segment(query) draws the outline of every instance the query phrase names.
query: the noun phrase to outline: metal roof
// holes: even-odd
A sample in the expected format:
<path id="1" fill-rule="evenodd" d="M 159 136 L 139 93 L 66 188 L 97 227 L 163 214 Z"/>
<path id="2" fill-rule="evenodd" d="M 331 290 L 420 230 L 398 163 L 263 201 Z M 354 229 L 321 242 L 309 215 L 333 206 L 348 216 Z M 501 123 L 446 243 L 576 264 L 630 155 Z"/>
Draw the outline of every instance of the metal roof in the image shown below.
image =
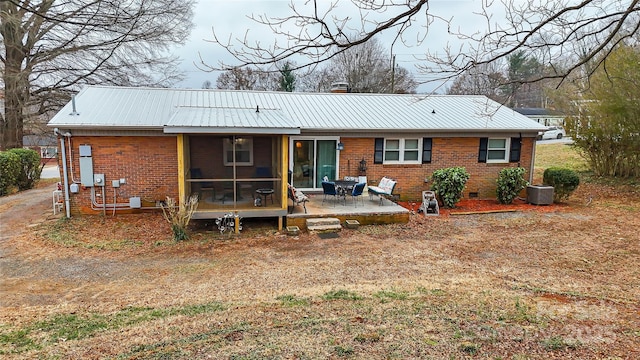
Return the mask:
<path id="1" fill-rule="evenodd" d="M 246 133 L 279 134 L 299 134 L 299 130 L 294 122 L 287 118 L 285 114 L 280 110 L 260 109 L 258 105 L 255 109 L 235 108 L 203 107 L 178 107 L 169 120 L 164 128 L 165 133 L 186 133 L 190 132 L 211 133 L 235 133 L 242 132 Z"/>
<path id="2" fill-rule="evenodd" d="M 501 131 L 537 132 L 546 129 L 542 125 L 484 96 L 468 95 L 428 95 L 337 93 L 301 93 L 192 89 L 141 88 L 96 86 L 88 86 L 75 95 L 76 112 L 71 101 L 48 122 L 50 127 L 97 129 L 163 129 L 168 133 L 225 132 L 299 133 L 299 131 L 344 132 L 432 131 L 436 132 Z"/>

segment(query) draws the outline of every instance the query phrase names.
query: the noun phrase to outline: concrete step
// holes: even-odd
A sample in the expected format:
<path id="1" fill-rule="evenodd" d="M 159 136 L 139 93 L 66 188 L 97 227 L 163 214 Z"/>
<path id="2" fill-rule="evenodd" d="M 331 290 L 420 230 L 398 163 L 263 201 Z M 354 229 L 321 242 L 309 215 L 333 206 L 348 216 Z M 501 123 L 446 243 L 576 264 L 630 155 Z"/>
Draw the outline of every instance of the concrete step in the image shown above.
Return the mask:
<path id="1" fill-rule="evenodd" d="M 339 219 L 335 218 L 310 218 L 306 220 L 306 223 L 308 231 L 325 232 L 336 232 L 341 230 L 342 226 Z"/>
<path id="2" fill-rule="evenodd" d="M 340 225 L 340 220 L 337 218 L 332 218 L 326 217 L 328 218 L 310 218 L 306 219 L 306 222 L 307 226 L 328 225 Z"/>
<path id="3" fill-rule="evenodd" d="M 342 230 L 342 226 L 339 224 L 335 225 L 319 225 L 307 226 L 308 231 L 323 232 L 337 232 Z"/>

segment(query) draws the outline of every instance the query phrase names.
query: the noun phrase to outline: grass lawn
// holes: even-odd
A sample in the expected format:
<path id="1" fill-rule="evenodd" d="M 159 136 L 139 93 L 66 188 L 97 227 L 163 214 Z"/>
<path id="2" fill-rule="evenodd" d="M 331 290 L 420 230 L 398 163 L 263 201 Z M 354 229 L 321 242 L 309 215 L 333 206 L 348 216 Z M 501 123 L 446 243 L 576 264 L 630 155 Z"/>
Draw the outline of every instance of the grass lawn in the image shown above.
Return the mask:
<path id="1" fill-rule="evenodd" d="M 247 221 L 240 236 L 220 236 L 215 230 L 197 232 L 189 241 L 173 243 L 170 229 L 158 213 L 91 219 L 52 220 L 19 237 L 0 244 L 0 268 L 0 357 L 7 359 L 399 359 L 629 359 L 640 358 L 640 238 L 637 232 L 640 197 L 636 187 L 584 182 L 566 203 L 520 212 L 479 215 L 427 217 L 413 214 L 408 224 L 343 229 L 338 238 L 323 240 L 313 233 L 292 237 L 275 232 L 272 224 Z M 568 145 L 538 145 L 536 171 L 555 165 L 586 171 L 584 164 Z"/>
<path id="2" fill-rule="evenodd" d="M 538 142 L 536 149 L 536 161 L 534 175 L 534 183 L 541 183 L 544 170 L 550 167 L 557 166 L 570 169 L 580 173 L 588 172 L 589 168 L 585 160 L 571 144 L 546 144 Z"/>

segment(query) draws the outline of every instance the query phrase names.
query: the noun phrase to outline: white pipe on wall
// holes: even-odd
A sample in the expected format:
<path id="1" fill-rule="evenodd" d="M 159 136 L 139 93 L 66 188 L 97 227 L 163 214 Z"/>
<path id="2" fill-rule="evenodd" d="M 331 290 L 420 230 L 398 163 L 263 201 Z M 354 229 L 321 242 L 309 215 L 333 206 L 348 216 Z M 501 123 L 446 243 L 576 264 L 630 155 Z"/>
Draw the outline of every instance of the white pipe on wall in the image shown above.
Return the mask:
<path id="1" fill-rule="evenodd" d="M 61 136 L 60 140 L 62 153 L 63 165 L 63 171 L 64 193 L 65 203 L 66 217 L 70 219 L 70 205 L 69 188 L 69 184 L 67 166 L 67 162 L 65 149 L 65 145 L 64 136 Z"/>
<path id="2" fill-rule="evenodd" d="M 68 142 L 69 159 L 70 163 L 71 181 L 74 183 L 79 183 L 81 182 L 75 179 L 73 164 L 72 145 L 71 137 L 69 133 Z"/>

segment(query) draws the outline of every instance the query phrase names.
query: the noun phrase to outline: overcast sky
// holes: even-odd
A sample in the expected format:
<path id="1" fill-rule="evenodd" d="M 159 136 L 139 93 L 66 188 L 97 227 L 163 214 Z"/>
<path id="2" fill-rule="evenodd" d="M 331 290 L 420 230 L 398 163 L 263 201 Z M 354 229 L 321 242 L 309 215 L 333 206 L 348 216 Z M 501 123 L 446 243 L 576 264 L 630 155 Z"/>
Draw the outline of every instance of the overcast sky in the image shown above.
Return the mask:
<path id="1" fill-rule="evenodd" d="M 198 69 L 195 64 L 200 62 L 199 53 L 207 64 L 217 65 L 218 61 L 232 62 L 232 57 L 220 46 L 206 41 L 212 39 L 212 27 L 219 36 L 226 39 L 231 34 L 242 38 L 248 29 L 250 38 L 267 43 L 272 42 L 274 37 L 270 31 L 247 18 L 250 15 L 286 16 L 290 11 L 288 7 L 290 0 L 200 0 L 194 11 L 195 26 L 186 45 L 176 50 L 182 61 L 181 68 L 187 73 L 187 79 L 176 86 L 184 88 L 200 88 L 207 79 L 214 84 L 219 73 L 208 73 Z M 448 19 L 452 18 L 456 26 L 467 32 L 472 32 L 483 28 L 486 20 L 473 13 L 479 10 L 479 3 L 484 0 L 436 0 L 431 2 L 432 13 Z M 420 46 L 405 47 L 397 43 L 394 48 L 398 65 L 406 68 L 414 73 L 417 80 L 421 82 L 427 80 L 425 76 L 415 73 L 414 65 L 420 60 L 415 59 L 427 50 L 436 51 L 443 48 L 448 44 L 456 44 L 458 40 L 449 36 L 444 25 L 432 26 L 425 41 Z M 361 18 L 353 9 L 349 0 L 340 1 L 339 15 L 350 14 L 357 19 Z M 382 35 L 379 39 L 389 50 L 393 39 L 392 34 Z M 435 84 L 428 84 L 419 86 L 418 92 L 428 92 L 434 90 Z M 303 6 L 305 1 L 296 0 L 296 5 Z M 414 25 L 414 30 L 424 32 L 422 28 Z M 493 21 L 500 21 L 500 16 L 494 16 Z M 386 19 L 390 14 L 382 14 Z"/>

